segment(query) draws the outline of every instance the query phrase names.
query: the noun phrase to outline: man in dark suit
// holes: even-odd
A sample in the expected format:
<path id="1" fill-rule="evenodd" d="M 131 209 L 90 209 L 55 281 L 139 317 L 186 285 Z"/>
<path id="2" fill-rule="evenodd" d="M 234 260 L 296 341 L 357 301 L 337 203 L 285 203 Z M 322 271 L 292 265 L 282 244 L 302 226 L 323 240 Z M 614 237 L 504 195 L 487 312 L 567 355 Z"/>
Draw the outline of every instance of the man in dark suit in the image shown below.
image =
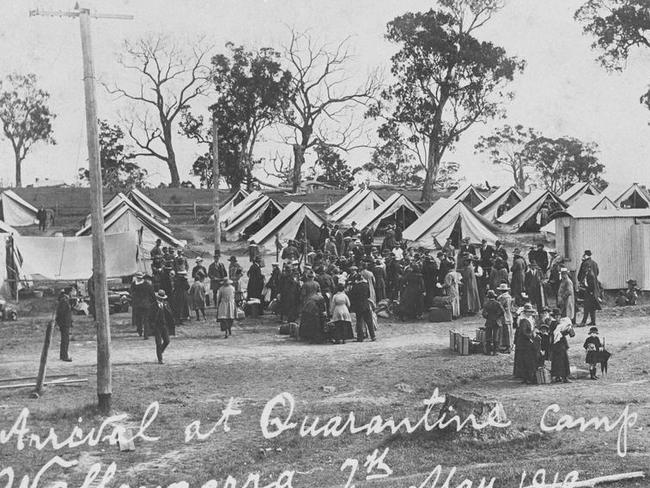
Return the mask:
<path id="1" fill-rule="evenodd" d="M 55 324 L 59 327 L 61 335 L 60 350 L 60 360 L 67 362 L 72 362 L 68 351 L 70 338 L 70 332 L 72 325 L 72 310 L 70 302 L 70 288 L 66 288 L 59 296 L 55 317 Z"/>

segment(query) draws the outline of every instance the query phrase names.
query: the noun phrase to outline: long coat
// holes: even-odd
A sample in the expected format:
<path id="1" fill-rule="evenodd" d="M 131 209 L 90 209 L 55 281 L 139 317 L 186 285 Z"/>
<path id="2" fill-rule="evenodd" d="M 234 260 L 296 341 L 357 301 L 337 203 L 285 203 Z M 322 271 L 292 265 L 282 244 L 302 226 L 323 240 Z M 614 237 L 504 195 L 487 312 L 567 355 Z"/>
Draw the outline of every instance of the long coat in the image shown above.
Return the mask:
<path id="1" fill-rule="evenodd" d="M 479 295 L 475 271 L 472 263 L 470 261 L 461 271 L 464 288 L 464 292 L 461 305 L 461 310 L 470 313 L 477 313 L 481 308 Z"/>
<path id="2" fill-rule="evenodd" d="M 544 292 L 543 293 L 541 269 L 532 266 L 527 272 L 525 276 L 525 287 L 530 301 L 537 306 L 539 312 L 541 312 L 541 308 L 545 305 Z"/>
<path id="3" fill-rule="evenodd" d="M 377 302 L 384 300 L 386 297 L 386 271 L 384 267 L 380 265 L 375 265 L 372 270 L 375 280 L 375 289 Z"/>
<path id="4" fill-rule="evenodd" d="M 405 286 L 402 292 L 400 304 L 401 313 L 403 318 L 417 318 L 423 311 L 423 303 L 424 283 L 422 274 L 416 271 L 408 271 L 405 276 Z"/>
<path id="5" fill-rule="evenodd" d="M 511 288 L 513 296 L 515 299 L 519 298 L 521 294 L 524 290 L 525 284 L 524 285 L 525 280 L 526 264 L 524 259 L 520 256 L 515 256 L 513 261 L 512 268 Z"/>
<path id="6" fill-rule="evenodd" d="M 236 319 L 235 289 L 232 285 L 223 285 L 217 292 L 216 304 L 217 308 L 217 320 L 231 319 Z"/>
<path id="7" fill-rule="evenodd" d="M 574 285 L 571 279 L 567 276 L 560 281 L 558 292 L 558 306 L 561 311 L 562 317 L 567 317 L 573 320 L 576 314 L 575 303 L 575 296 Z"/>
<path id="8" fill-rule="evenodd" d="M 254 298 L 261 299 L 261 296 L 264 285 L 264 277 L 262 273 L 260 265 L 258 263 L 254 262 L 250 267 L 247 274 L 249 279 L 247 289 L 247 295 L 249 299 Z"/>
<path id="9" fill-rule="evenodd" d="M 374 274 L 370 270 L 366 269 L 361 269 L 360 274 L 368 281 L 369 285 L 370 299 L 376 306 L 377 301 L 376 290 L 376 283 Z"/>
<path id="10" fill-rule="evenodd" d="M 196 281 L 190 287 L 189 294 L 191 305 L 194 310 L 199 310 L 205 308 L 205 289 L 203 283 Z"/>

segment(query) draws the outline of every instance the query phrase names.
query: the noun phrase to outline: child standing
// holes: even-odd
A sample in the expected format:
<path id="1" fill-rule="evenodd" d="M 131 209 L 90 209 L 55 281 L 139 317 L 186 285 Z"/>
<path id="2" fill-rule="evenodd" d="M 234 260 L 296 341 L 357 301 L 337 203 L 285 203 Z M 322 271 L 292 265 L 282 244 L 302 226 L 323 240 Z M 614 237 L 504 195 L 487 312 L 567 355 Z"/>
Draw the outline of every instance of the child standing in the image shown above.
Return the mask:
<path id="1" fill-rule="evenodd" d="M 602 348 L 602 344 L 598 335 L 598 330 L 595 326 L 590 328 L 588 336 L 583 346 L 586 351 L 586 357 L 585 362 L 589 365 L 590 375 L 590 379 L 595 380 L 599 378 L 596 375 L 596 369 L 598 354 Z"/>

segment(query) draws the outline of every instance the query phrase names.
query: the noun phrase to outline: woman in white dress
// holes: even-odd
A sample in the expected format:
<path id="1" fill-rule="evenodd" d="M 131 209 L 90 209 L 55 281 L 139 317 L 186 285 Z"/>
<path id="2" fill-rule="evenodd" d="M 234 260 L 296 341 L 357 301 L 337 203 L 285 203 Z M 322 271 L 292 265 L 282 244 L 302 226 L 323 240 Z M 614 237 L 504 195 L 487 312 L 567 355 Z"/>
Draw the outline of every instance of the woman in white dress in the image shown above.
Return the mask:
<path id="1" fill-rule="evenodd" d="M 344 344 L 346 338 L 352 338 L 352 319 L 349 311 L 350 303 L 349 299 L 345 292 L 345 287 L 344 283 L 339 283 L 337 286 L 337 293 L 334 294 L 331 300 L 330 310 L 332 318 L 331 319 L 334 324 L 334 338 L 336 344 Z"/>
<path id="2" fill-rule="evenodd" d="M 445 278 L 445 287 L 447 295 L 452 298 L 451 305 L 452 303 L 452 317 L 456 318 L 460 316 L 460 299 L 459 286 L 462 280 L 461 274 L 452 269 L 452 270 L 448 272 Z"/>

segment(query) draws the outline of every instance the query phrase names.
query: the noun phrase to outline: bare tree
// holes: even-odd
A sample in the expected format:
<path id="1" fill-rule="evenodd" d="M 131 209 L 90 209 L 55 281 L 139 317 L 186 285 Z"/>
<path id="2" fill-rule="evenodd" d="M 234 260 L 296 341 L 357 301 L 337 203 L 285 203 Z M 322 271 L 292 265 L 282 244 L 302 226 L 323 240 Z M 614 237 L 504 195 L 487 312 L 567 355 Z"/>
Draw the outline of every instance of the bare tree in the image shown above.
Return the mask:
<path id="1" fill-rule="evenodd" d="M 192 100 L 203 94 L 207 90 L 209 69 L 204 63 L 210 49 L 200 40 L 187 49 L 181 47 L 179 42 L 164 35 L 153 35 L 139 40 L 134 43 L 125 40 L 124 51 L 117 60 L 124 68 L 137 74 L 138 78 L 137 87 L 130 89 L 115 87 L 106 87 L 109 93 L 137 102 L 144 106 L 144 110 L 135 113 L 126 124 L 126 130 L 139 150 L 135 156 L 153 157 L 165 162 L 171 177 L 170 187 L 180 187 L 180 181 L 173 141 L 173 126 L 176 119 Z"/>
<path id="2" fill-rule="evenodd" d="M 349 49 L 349 38 L 345 39 L 335 46 L 317 45 L 308 33 L 298 33 L 291 29 L 291 37 L 289 45 L 285 49 L 285 56 L 289 69 L 292 73 L 292 93 L 289 106 L 284 115 L 284 123 L 291 131 L 291 136 L 285 139 L 293 148 L 293 164 L 292 187 L 294 192 L 298 190 L 301 179 L 301 170 L 305 160 L 305 153 L 319 142 L 347 151 L 362 146 L 357 143 L 365 131 L 363 118 L 358 123 L 355 117 L 357 109 L 363 107 L 373 99 L 379 88 L 379 80 L 376 73 L 372 73 L 362 85 L 355 88 L 349 88 L 350 80 L 347 74 L 352 56 Z"/>

